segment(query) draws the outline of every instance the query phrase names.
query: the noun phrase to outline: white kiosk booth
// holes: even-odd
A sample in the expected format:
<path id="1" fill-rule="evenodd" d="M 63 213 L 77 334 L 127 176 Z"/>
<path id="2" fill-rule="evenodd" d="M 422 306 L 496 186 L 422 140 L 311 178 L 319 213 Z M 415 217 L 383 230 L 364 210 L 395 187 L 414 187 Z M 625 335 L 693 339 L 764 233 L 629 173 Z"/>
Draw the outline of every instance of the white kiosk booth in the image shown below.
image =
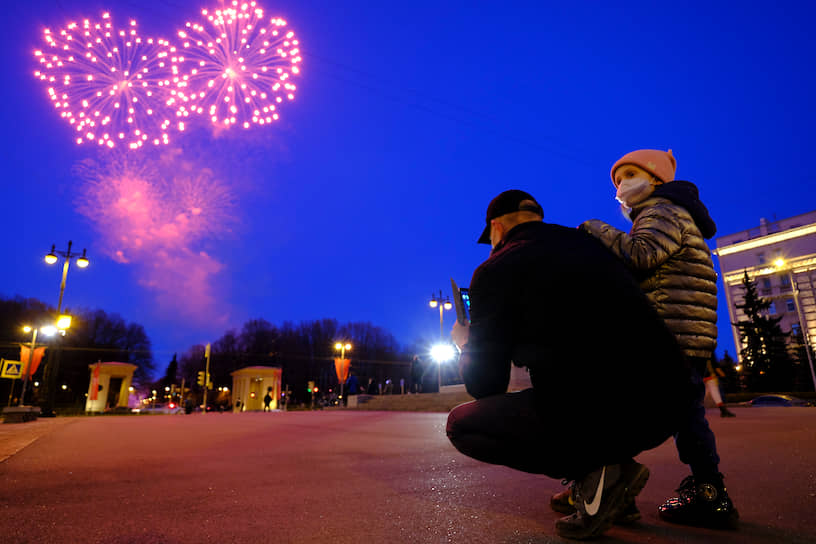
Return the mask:
<path id="1" fill-rule="evenodd" d="M 281 392 L 282 368 L 259 366 L 253 366 L 240 369 L 230 373 L 233 378 L 232 397 L 234 404 L 233 412 L 254 411 L 261 411 L 265 408 L 263 400 L 269 387 L 272 398 L 271 409 L 278 409 Z"/>
<path id="2" fill-rule="evenodd" d="M 89 365 L 90 373 L 90 381 L 85 412 L 103 412 L 108 409 L 112 409 L 122 407 L 127 409 L 133 374 L 138 366 L 129 363 L 111 362 L 101 362 Z M 96 395 L 93 394 L 96 388 Z"/>

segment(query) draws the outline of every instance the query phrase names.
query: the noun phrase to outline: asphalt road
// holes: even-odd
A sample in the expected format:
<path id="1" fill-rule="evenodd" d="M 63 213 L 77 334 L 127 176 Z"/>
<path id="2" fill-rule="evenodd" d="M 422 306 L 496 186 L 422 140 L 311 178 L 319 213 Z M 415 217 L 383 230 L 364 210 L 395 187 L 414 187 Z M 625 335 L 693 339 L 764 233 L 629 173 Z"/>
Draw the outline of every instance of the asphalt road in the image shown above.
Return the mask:
<path id="1" fill-rule="evenodd" d="M 563 542 L 554 532 L 555 513 L 548 506 L 549 495 L 562 489 L 559 481 L 476 462 L 457 453 L 444 436 L 445 413 L 326 411 L 308 412 L 69 418 L 43 428 L 42 435 L 0 463 L 0 542 L 5 543 L 327 543 L 538 543 Z M 658 520 L 655 509 L 688 472 L 678 461 L 671 441 L 637 458 L 651 468 L 652 477 L 637 501 L 645 518 L 633 528 L 612 528 L 600 542 L 663 543 L 800 543 L 816 541 L 816 408 L 743 408 L 735 419 L 722 419 L 710 411 L 730 492 L 744 520 L 740 531 L 728 532 L 673 526 Z M 15 434 L 30 432 L 16 425 L 3 425 L 0 440 L 9 443 Z M 556 436 L 552 447 L 561 447 Z"/>

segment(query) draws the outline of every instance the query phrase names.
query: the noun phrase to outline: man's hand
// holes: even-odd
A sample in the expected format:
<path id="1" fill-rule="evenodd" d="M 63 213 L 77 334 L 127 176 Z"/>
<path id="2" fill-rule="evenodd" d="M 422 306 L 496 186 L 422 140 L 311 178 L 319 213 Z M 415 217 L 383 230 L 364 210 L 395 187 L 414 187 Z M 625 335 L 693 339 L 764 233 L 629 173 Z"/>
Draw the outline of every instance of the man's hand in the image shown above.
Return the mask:
<path id="1" fill-rule="evenodd" d="M 452 340 L 461 352 L 464 345 L 468 342 L 469 334 L 469 325 L 463 325 L 457 320 L 454 324 L 451 332 L 451 336 Z"/>

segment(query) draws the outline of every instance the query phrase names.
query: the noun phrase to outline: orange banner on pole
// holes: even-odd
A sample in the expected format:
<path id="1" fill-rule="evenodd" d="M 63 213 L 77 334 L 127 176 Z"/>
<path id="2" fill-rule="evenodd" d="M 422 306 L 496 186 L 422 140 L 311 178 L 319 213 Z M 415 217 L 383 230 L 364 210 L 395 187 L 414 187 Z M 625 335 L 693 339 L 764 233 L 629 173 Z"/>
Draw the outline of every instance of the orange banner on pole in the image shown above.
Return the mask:
<path id="1" fill-rule="evenodd" d="M 348 377 L 350 365 L 350 359 L 335 358 L 335 366 L 339 384 L 345 383 Z"/>
<path id="2" fill-rule="evenodd" d="M 29 346 L 21 345 L 20 361 L 23 366 L 22 376 L 24 377 L 28 371 L 28 376 L 31 377 L 37 370 L 43 357 L 46 348 L 44 347 L 35 348 L 31 361 L 31 367 L 30 372 L 27 368 L 29 362 L 30 350 Z"/>
<path id="3" fill-rule="evenodd" d="M 100 362 L 98 362 L 93 370 L 90 389 L 90 394 L 89 399 L 94 401 L 98 399 L 99 386 L 98 388 L 99 381 L 100 367 Z"/>

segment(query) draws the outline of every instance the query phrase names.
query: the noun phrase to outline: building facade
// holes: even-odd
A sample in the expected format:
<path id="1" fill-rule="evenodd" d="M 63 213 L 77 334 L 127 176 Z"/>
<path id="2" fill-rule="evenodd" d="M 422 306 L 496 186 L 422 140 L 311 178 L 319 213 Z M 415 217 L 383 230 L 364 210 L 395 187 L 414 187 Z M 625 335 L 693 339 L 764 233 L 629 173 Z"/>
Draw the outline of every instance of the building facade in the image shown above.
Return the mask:
<path id="1" fill-rule="evenodd" d="M 717 238 L 715 254 L 719 260 L 725 295 L 734 338 L 735 350 L 738 357 L 742 347 L 737 328 L 732 324 L 745 319 L 745 315 L 735 306 L 742 303 L 744 292 L 742 282 L 745 272 L 756 283 L 759 296 L 773 301 L 768 311 L 773 316 L 781 316 L 780 326 L 783 332 L 794 332 L 793 337 L 801 337 L 812 349 L 816 338 L 816 210 L 798 216 L 770 222 L 763 218 L 758 227 Z"/>

